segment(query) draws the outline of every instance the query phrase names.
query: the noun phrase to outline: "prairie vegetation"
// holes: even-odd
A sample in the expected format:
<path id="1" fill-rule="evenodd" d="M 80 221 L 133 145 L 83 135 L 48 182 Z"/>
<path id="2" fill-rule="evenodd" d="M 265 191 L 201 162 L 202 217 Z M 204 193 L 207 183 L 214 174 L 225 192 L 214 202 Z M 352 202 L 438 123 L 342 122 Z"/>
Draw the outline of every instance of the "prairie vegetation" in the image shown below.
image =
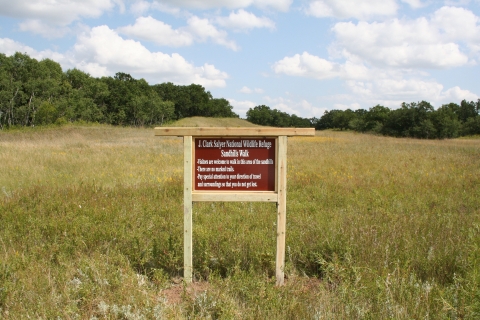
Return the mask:
<path id="1" fill-rule="evenodd" d="M 345 132 L 321 131 L 314 137 L 288 138 L 288 164 L 286 285 L 275 288 L 276 211 L 273 203 L 195 203 L 194 208 L 194 277 L 203 290 L 193 290 L 180 282 L 183 265 L 183 147 L 181 138 L 155 137 L 152 129 L 68 125 L 64 127 L 27 129 L 0 133 L 0 319 L 180 319 L 184 318 L 241 319 L 479 319 L 480 313 L 480 139 L 426 140 L 391 138 Z M 168 295 L 175 287 L 179 293 L 177 301 Z"/>

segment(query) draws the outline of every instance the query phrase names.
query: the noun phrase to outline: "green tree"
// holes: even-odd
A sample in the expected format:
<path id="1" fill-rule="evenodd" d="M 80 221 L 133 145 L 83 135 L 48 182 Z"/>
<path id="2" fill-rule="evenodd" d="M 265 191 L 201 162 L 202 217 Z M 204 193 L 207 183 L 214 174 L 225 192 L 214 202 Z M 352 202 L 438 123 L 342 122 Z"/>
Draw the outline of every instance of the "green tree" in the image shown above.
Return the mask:
<path id="1" fill-rule="evenodd" d="M 212 98 L 214 99 L 210 99 L 207 105 L 205 112 L 204 111 L 204 116 L 213 117 L 239 118 L 238 114 L 237 114 L 233 112 L 233 108 L 230 104 L 229 101 L 223 98 Z"/>
<path id="2" fill-rule="evenodd" d="M 364 115 L 365 121 L 365 131 L 371 131 L 379 133 L 382 131 L 383 126 L 385 123 L 391 110 L 387 107 L 379 105 L 373 106 L 375 107 L 370 108 L 368 112 Z"/>
<path id="3" fill-rule="evenodd" d="M 271 126 L 280 127 L 290 127 L 291 125 L 291 118 L 289 114 L 285 112 L 283 112 L 277 109 L 274 109 L 270 111 L 272 115 L 272 121 Z"/>
<path id="4" fill-rule="evenodd" d="M 345 130 L 349 128 L 349 125 L 351 121 L 355 119 L 355 112 L 350 109 L 343 111 L 339 109 L 337 113 L 336 111 L 333 116 L 332 123 L 333 128 L 336 128 L 341 130 Z"/>
<path id="5" fill-rule="evenodd" d="M 210 92 L 206 91 L 204 87 L 197 84 L 193 84 L 186 86 L 179 86 L 169 82 L 156 85 L 154 87 L 156 91 L 163 101 L 172 101 L 175 106 L 175 118 L 178 119 L 195 116 L 208 116 L 209 112 L 208 109 L 210 100 L 213 98 Z"/>
<path id="6" fill-rule="evenodd" d="M 37 112 L 36 110 L 35 124 L 40 125 L 45 125 L 54 123 L 57 119 L 58 117 L 58 113 L 56 108 L 53 104 L 48 101 L 43 101 L 38 108 Z"/>
<path id="7" fill-rule="evenodd" d="M 312 123 L 311 119 L 309 119 L 296 116 L 298 115 L 292 114 L 290 117 L 290 126 L 292 127 L 301 128 L 305 128 L 312 127 L 314 126 Z"/>
<path id="8" fill-rule="evenodd" d="M 462 123 L 466 123 L 469 118 L 474 118 L 478 116 L 478 110 L 477 105 L 475 102 L 471 101 L 469 102 L 465 100 L 462 100 L 459 107 L 457 112 L 458 118 Z"/>
<path id="9" fill-rule="evenodd" d="M 335 128 L 334 123 L 334 119 L 340 116 L 337 114 L 339 114 L 343 112 L 342 110 L 332 109 L 334 110 L 329 110 L 325 111 L 321 118 L 317 121 L 316 126 L 315 125 L 316 130 L 320 130 L 331 129 Z"/>
<path id="10" fill-rule="evenodd" d="M 461 125 L 456 112 L 458 105 L 453 103 L 443 105 L 434 112 L 433 112 L 431 116 L 431 120 L 436 130 L 436 138 L 442 139 L 449 138 L 454 138 L 458 137 Z"/>
<path id="11" fill-rule="evenodd" d="M 151 125 L 156 124 L 163 125 L 164 121 L 170 120 L 174 118 L 175 110 L 174 103 L 170 101 L 162 101 L 159 97 L 149 101 L 151 106 L 150 112 L 151 116 L 150 115 L 150 120 L 149 124 Z"/>
<path id="12" fill-rule="evenodd" d="M 391 110 L 386 118 L 383 126 L 381 129 L 381 133 L 385 135 L 397 137 L 409 137 L 409 131 L 412 125 L 412 119 L 411 110 L 404 104 L 402 104 L 402 108 Z"/>
<path id="13" fill-rule="evenodd" d="M 273 116 L 272 111 L 269 106 L 263 105 L 258 105 L 260 106 L 256 106 L 252 109 L 249 109 L 246 114 L 247 118 L 248 121 L 255 124 L 269 126 L 273 123 Z"/>
<path id="14" fill-rule="evenodd" d="M 461 130 L 461 134 L 464 135 L 480 135 L 480 117 L 476 116 L 478 117 L 472 117 L 468 118 L 466 122 L 462 125 Z"/>

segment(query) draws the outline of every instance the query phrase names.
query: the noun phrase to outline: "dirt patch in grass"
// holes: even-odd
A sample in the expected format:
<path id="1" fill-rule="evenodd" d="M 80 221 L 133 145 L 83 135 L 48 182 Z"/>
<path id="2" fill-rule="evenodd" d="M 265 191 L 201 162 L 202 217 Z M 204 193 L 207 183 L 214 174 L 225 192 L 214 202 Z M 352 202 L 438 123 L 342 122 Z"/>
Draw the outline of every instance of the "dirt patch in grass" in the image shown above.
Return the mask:
<path id="1" fill-rule="evenodd" d="M 173 278 L 171 287 L 162 290 L 160 294 L 166 298 L 169 304 L 178 304 L 182 302 L 184 298 L 193 299 L 200 294 L 208 290 L 210 286 L 208 282 L 200 281 L 202 282 L 193 282 L 189 284 L 185 284 L 182 278 Z"/>

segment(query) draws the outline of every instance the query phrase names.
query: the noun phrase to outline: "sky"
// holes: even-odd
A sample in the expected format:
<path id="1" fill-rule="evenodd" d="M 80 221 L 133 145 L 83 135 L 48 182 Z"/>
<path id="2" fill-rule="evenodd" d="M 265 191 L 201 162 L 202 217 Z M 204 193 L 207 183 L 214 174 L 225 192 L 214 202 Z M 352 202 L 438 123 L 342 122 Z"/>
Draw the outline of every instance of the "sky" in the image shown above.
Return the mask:
<path id="1" fill-rule="evenodd" d="M 143 78 L 151 84 L 170 82 L 181 85 L 200 84 L 216 98 L 226 98 L 240 117 L 245 118 L 248 109 L 263 105 L 305 118 L 320 117 L 330 109 L 368 109 L 378 104 L 395 109 L 405 102 L 429 101 L 435 108 L 450 102 L 475 101 L 480 98 L 480 0 L 170 0 L 0 0 L 0 52 L 9 56 L 18 51 L 38 60 L 48 58 L 60 63 L 64 71 L 77 68 L 95 77 L 113 76 L 118 72 L 125 72 L 137 79 Z"/>

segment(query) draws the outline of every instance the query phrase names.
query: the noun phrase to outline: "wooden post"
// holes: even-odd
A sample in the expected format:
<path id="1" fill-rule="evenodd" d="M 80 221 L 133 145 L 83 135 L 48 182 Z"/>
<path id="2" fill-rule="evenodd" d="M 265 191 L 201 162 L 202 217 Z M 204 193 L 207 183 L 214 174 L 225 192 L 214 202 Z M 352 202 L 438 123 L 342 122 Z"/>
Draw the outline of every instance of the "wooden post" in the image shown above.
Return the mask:
<path id="1" fill-rule="evenodd" d="M 191 284 L 193 276 L 193 263 L 192 240 L 193 225 L 192 222 L 192 155 L 192 136 L 185 136 L 184 139 L 184 281 Z"/>
<path id="2" fill-rule="evenodd" d="M 278 191 L 277 214 L 277 241 L 276 264 L 276 285 L 279 286 L 283 285 L 284 281 L 285 253 L 286 212 L 286 186 L 287 178 L 286 180 L 287 170 L 287 136 L 278 136 L 277 167 L 278 165 L 277 173 Z"/>

